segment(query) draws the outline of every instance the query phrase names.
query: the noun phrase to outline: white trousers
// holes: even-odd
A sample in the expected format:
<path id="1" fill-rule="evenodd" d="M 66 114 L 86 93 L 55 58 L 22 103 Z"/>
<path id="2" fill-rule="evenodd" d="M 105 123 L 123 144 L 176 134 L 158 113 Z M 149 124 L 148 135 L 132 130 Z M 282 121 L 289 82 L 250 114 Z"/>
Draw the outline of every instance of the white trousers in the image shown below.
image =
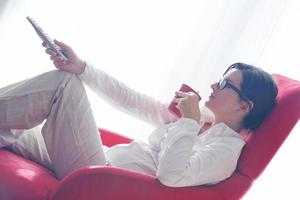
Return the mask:
<path id="1" fill-rule="evenodd" d="M 72 171 L 81 167 L 95 165 L 106 165 L 106 160 L 101 141 L 98 131 L 84 87 L 81 81 L 76 75 L 59 70 L 55 70 L 18 83 L 13 84 L 0 89 L 0 147 L 4 147 L 8 148 L 53 170 L 56 174 L 57 178 L 61 179 Z"/>

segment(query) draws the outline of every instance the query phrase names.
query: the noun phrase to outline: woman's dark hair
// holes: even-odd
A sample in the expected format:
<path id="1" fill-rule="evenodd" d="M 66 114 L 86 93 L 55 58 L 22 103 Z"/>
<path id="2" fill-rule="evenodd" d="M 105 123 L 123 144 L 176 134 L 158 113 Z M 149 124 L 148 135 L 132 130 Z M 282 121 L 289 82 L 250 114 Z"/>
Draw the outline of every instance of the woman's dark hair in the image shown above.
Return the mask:
<path id="1" fill-rule="evenodd" d="M 276 105 L 276 98 L 278 91 L 277 85 L 272 75 L 257 67 L 243 63 L 234 63 L 225 71 L 224 76 L 230 69 L 236 69 L 242 72 L 243 79 L 241 85 L 241 90 L 253 103 L 253 107 L 251 110 L 243 120 L 243 126 L 250 131 L 256 129 L 264 120 Z"/>

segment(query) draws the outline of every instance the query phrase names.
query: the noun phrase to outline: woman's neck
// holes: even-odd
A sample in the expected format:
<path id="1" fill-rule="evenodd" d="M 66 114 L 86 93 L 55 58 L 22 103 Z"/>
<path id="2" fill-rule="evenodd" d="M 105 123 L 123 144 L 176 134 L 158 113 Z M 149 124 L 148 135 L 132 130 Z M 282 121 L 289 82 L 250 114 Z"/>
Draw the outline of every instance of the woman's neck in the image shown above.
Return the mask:
<path id="1" fill-rule="evenodd" d="M 212 126 L 212 123 L 208 122 L 204 123 L 201 127 L 199 132 L 198 135 L 202 133 L 208 129 Z"/>
<path id="2" fill-rule="evenodd" d="M 215 122 L 213 124 L 221 123 L 221 122 L 226 124 L 229 127 L 238 133 L 240 133 L 243 129 L 242 123 L 239 120 L 239 122 L 235 120 L 225 120 L 215 119 Z"/>

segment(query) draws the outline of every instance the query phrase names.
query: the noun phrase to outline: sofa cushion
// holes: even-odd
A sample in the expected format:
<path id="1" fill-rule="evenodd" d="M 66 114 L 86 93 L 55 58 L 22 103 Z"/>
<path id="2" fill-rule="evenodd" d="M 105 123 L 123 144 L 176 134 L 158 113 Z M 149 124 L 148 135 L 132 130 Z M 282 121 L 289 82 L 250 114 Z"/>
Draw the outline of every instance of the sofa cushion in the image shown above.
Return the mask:
<path id="1" fill-rule="evenodd" d="M 36 163 L 19 156 L 14 153 L 4 149 L 0 149 L 0 195 L 1 199 L 12 200 L 30 200 L 46 200 L 55 189 L 58 183 L 58 181 L 54 178 L 54 174 L 50 171 L 40 165 Z"/>

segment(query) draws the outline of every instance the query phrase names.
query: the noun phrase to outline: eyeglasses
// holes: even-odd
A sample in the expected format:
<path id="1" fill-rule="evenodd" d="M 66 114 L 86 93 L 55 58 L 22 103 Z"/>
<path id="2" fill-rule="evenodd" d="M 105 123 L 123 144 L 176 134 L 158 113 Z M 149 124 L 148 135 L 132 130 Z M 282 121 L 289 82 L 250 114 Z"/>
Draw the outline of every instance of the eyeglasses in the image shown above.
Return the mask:
<path id="1" fill-rule="evenodd" d="M 218 86 L 220 90 L 223 90 L 225 88 L 230 88 L 236 92 L 240 97 L 242 99 L 246 101 L 247 101 L 251 100 L 239 89 L 232 84 L 226 79 L 222 78 L 224 79 L 222 79 L 218 82 Z"/>

